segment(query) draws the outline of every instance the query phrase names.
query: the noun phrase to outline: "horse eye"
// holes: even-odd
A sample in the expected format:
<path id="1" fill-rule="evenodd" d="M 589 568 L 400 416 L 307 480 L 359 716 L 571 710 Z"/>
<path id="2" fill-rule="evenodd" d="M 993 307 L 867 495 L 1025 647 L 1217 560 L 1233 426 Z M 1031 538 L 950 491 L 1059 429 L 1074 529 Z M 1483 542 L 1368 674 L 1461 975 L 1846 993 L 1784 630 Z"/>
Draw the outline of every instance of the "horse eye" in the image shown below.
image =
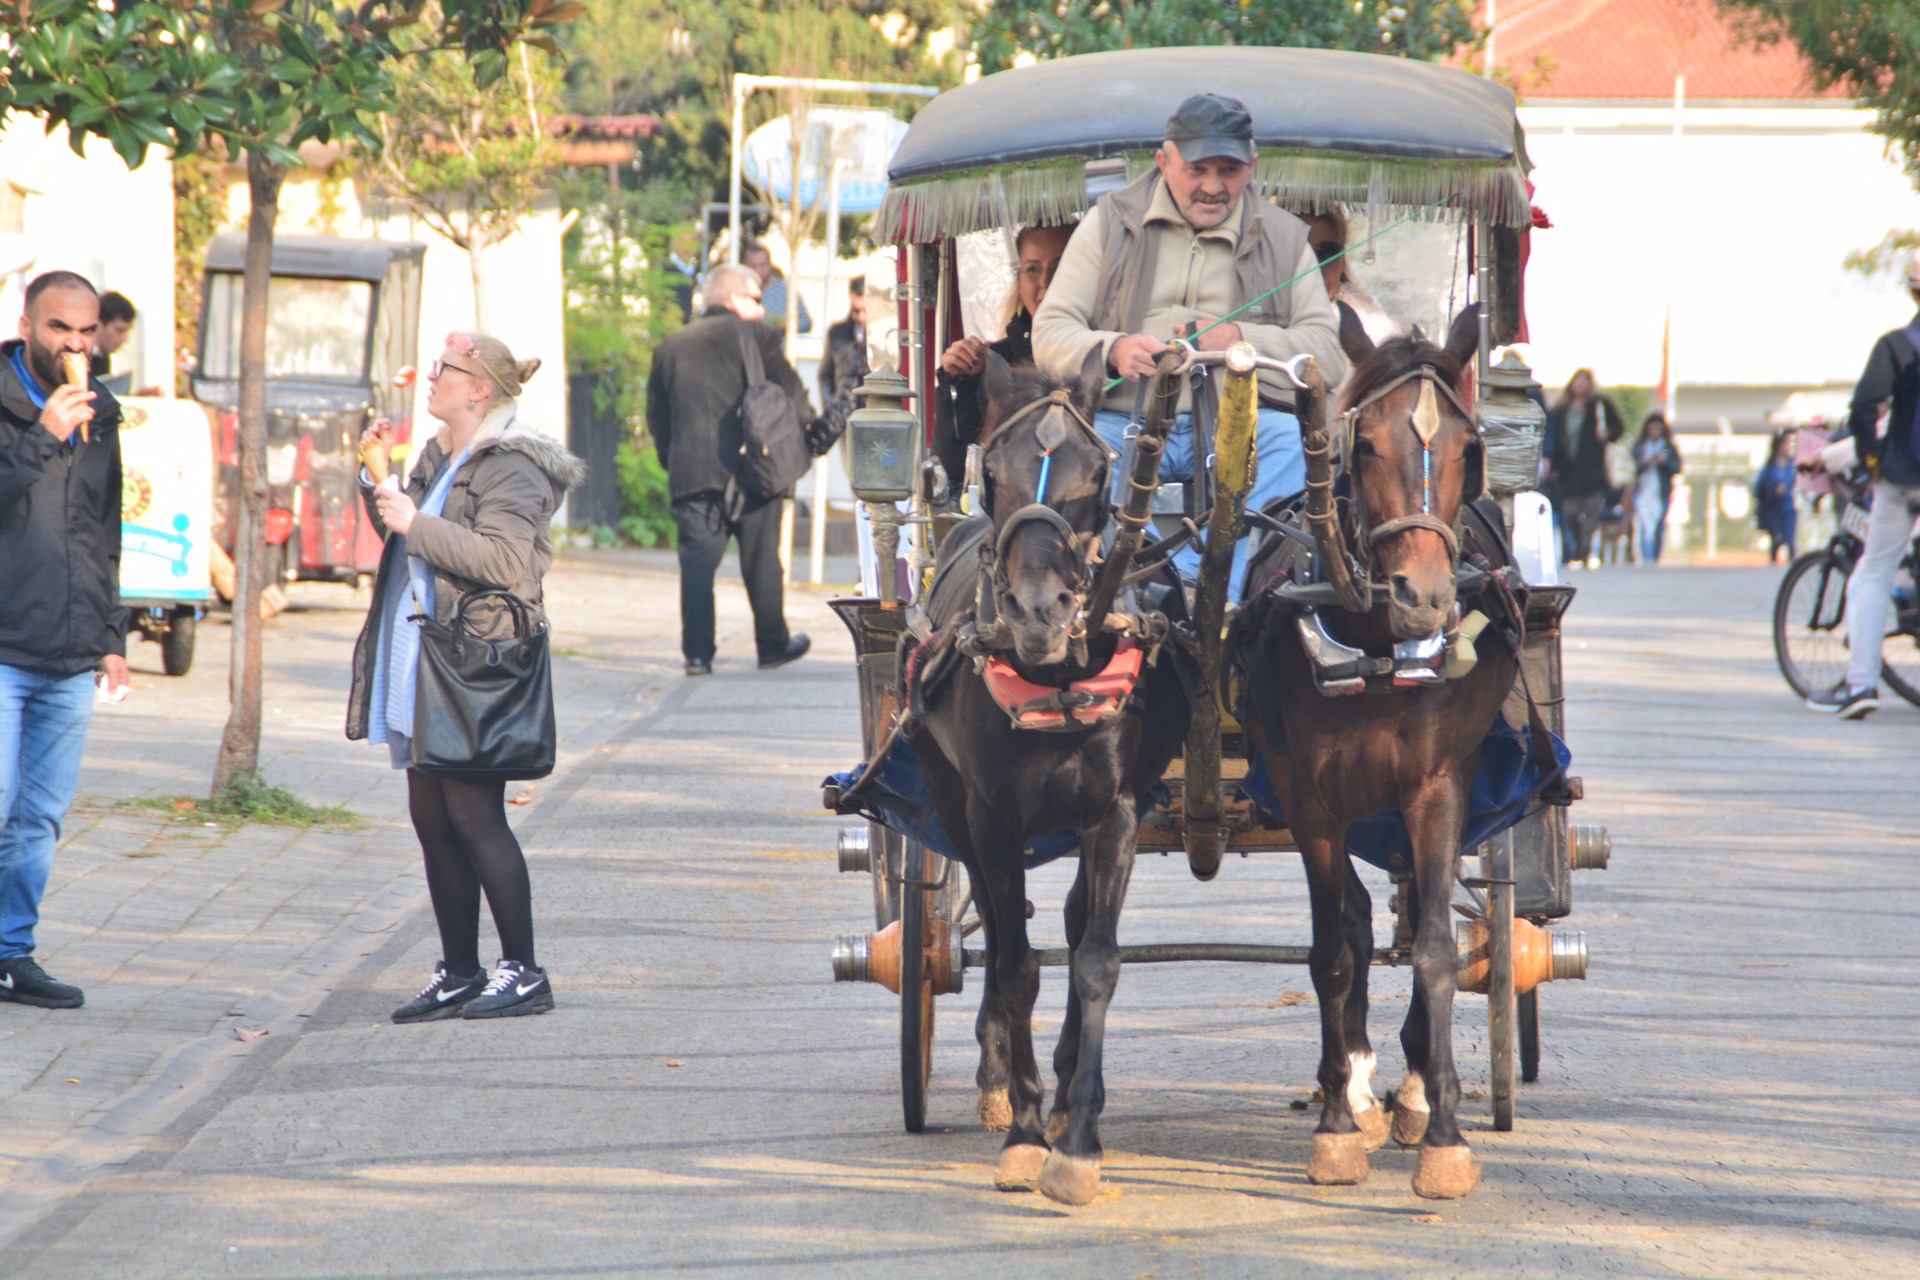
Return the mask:
<path id="1" fill-rule="evenodd" d="M 1352 447 L 1355 456 L 1377 456 L 1377 451 L 1373 443 L 1365 437 L 1355 437 Z"/>

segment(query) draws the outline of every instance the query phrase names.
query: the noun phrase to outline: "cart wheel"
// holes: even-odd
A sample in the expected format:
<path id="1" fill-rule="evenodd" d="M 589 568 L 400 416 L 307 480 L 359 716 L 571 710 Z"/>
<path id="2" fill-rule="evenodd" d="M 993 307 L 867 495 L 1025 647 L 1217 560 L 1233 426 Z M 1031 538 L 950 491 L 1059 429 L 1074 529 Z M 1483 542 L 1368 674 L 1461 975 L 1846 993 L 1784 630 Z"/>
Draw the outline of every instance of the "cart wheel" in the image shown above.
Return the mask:
<path id="1" fill-rule="evenodd" d="M 1517 997 L 1517 1017 L 1522 1082 L 1531 1083 L 1538 1081 L 1540 1052 L 1539 992 L 1537 987 Z"/>
<path id="2" fill-rule="evenodd" d="M 185 676 L 190 671 L 194 657 L 197 623 L 194 612 L 190 609 L 175 611 L 171 616 L 167 631 L 161 639 L 164 672 L 170 676 Z"/>
<path id="3" fill-rule="evenodd" d="M 925 942 L 928 930 L 932 891 L 918 886 L 927 880 L 928 853 L 915 841 L 905 841 L 901 905 L 901 1044 L 900 1061 L 904 1126 L 910 1134 L 924 1131 L 930 1076 L 934 1013 L 934 999 L 925 964 Z"/>
<path id="4" fill-rule="evenodd" d="M 1496 1131 L 1511 1131 L 1514 1121 L 1514 1092 L 1515 993 L 1513 975 L 1513 900 L 1511 843 L 1497 839 L 1484 846 L 1491 851 L 1490 875 L 1496 882 L 1488 886 L 1489 1046 L 1491 1057 L 1490 1091 L 1493 1126 Z"/>

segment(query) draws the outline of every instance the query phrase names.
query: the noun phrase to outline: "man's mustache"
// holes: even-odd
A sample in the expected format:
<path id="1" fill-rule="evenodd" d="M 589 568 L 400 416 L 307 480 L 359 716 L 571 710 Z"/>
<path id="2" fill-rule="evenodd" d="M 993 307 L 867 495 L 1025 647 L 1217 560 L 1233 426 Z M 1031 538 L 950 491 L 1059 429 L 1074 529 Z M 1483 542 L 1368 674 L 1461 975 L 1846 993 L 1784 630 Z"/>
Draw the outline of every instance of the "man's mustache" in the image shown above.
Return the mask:
<path id="1" fill-rule="evenodd" d="M 1226 205 L 1231 201 L 1228 193 L 1221 193 L 1217 195 L 1212 195 L 1204 193 L 1195 193 L 1194 202 L 1200 204 L 1211 204 Z"/>

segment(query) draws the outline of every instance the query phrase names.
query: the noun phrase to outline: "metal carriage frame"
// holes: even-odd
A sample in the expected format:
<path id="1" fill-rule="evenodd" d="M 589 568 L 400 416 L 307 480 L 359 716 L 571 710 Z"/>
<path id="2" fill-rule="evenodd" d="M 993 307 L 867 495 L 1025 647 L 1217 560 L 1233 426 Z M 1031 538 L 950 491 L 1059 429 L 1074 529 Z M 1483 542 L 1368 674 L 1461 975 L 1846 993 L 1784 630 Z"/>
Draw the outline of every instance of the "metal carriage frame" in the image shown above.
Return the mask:
<path id="1" fill-rule="evenodd" d="M 1176 49 L 1089 55 L 1000 74 L 941 96 L 922 111 L 893 160 L 881 231 L 898 246 L 898 366 L 917 409 L 911 482 L 868 502 L 878 594 L 832 602 L 855 639 L 865 758 L 883 750 L 901 703 L 897 657 L 910 606 L 931 570 L 935 545 L 953 519 L 931 501 L 943 478 L 931 474 L 934 372 L 939 351 L 958 335 L 956 237 L 970 232 L 1075 217 L 1149 161 L 1168 110 L 1187 91 L 1225 92 L 1248 103 L 1260 151 L 1253 182 L 1260 195 L 1314 208 L 1357 207 L 1416 219 L 1443 207 L 1471 220 L 1473 273 L 1481 303 L 1478 394 L 1481 422 L 1488 421 L 1489 351 L 1524 334 L 1520 288 L 1528 208 L 1524 143 L 1509 90 L 1461 73 L 1394 58 L 1304 50 Z M 1606 866 L 1611 844 L 1604 827 L 1570 825 L 1567 804 L 1581 795 L 1577 778 L 1510 830 L 1463 854 L 1454 908 L 1462 915 L 1462 988 L 1488 994 L 1493 1126 L 1512 1128 L 1516 1079 L 1537 1079 L 1540 1053 L 1539 980 L 1586 975 L 1583 936 L 1550 937 L 1538 927 L 1572 912 L 1571 871 Z M 910 1133 L 925 1128 L 936 997 L 962 991 L 965 970 L 985 961 L 963 941 L 974 927 L 957 867 L 932 850 L 873 821 L 841 830 L 838 868 L 871 878 L 876 931 L 838 938 L 832 962 L 836 980 L 878 982 L 899 995 L 902 1116 Z M 1142 817 L 1139 853 L 1191 849 L 1183 799 L 1188 767 L 1201 795 L 1218 794 L 1246 771 L 1246 745 L 1233 725 L 1194 740 L 1166 778 L 1174 803 Z M 1566 737 L 1559 627 L 1573 588 L 1547 585 L 1531 592 L 1521 666 L 1554 734 Z M 1123 964 L 1199 961 L 1306 964 L 1309 948 L 1200 942 L 1122 947 Z M 1267 826 L 1244 799 L 1219 811 L 1224 853 L 1293 851 L 1291 833 Z M 1395 931 L 1373 963 L 1410 964 L 1412 935 L 1404 877 L 1391 869 Z M 1561 954 L 1516 992 L 1516 932 L 1533 952 Z M 850 441 L 859 492 L 863 423 L 856 417 Z M 1065 948 L 1040 951 L 1042 965 L 1067 965 Z M 886 572 L 905 543 L 904 572 Z"/>

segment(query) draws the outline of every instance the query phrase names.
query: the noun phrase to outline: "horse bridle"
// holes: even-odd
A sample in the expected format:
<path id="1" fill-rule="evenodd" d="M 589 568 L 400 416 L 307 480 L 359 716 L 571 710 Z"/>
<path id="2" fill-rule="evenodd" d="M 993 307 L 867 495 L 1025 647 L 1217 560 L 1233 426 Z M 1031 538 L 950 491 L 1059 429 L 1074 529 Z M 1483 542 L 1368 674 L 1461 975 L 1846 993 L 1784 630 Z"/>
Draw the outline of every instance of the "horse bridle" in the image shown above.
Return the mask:
<path id="1" fill-rule="evenodd" d="M 1052 525 L 1071 547 L 1084 536 L 1086 545 L 1080 549 L 1080 579 L 1076 606 L 1083 605 L 1092 584 L 1092 564 L 1100 539 L 1097 528 L 1090 537 L 1082 534 L 1045 500 L 1052 452 L 1065 442 L 1069 422 L 1096 446 L 1104 461 L 1095 491 L 1104 506 L 1111 451 L 1094 430 L 1090 421 L 1072 401 L 1069 390 L 1056 389 L 1043 398 L 1023 406 L 997 425 L 986 450 L 987 457 L 1009 440 L 1009 428 L 1038 412 L 1047 414 L 1035 432 L 1043 454 L 1041 476 L 1033 501 L 1011 513 L 1001 525 L 991 548 L 991 588 L 997 593 L 1011 589 L 1006 573 L 1007 555 L 1016 531 L 1026 524 L 1037 522 Z"/>
<path id="2" fill-rule="evenodd" d="M 1474 416 L 1454 390 L 1430 365 L 1423 364 L 1388 382 L 1345 411 L 1340 418 L 1339 456 L 1351 479 L 1348 497 L 1348 534 L 1361 567 L 1370 580 L 1374 545 L 1381 540 L 1419 528 L 1440 536 L 1454 565 L 1459 563 L 1461 531 L 1458 524 L 1444 522 L 1432 513 L 1432 441 L 1438 429 L 1438 413 L 1433 394 L 1443 395 L 1465 419 L 1476 444 L 1481 448 Z M 1360 413 L 1416 378 L 1422 382 L 1420 399 L 1408 422 L 1421 444 L 1423 481 L 1422 511 L 1367 525 L 1363 500 L 1352 450 Z M 1471 492 L 1464 494 L 1462 508 L 1480 494 Z M 1477 469 L 1484 484 L 1484 465 Z"/>

